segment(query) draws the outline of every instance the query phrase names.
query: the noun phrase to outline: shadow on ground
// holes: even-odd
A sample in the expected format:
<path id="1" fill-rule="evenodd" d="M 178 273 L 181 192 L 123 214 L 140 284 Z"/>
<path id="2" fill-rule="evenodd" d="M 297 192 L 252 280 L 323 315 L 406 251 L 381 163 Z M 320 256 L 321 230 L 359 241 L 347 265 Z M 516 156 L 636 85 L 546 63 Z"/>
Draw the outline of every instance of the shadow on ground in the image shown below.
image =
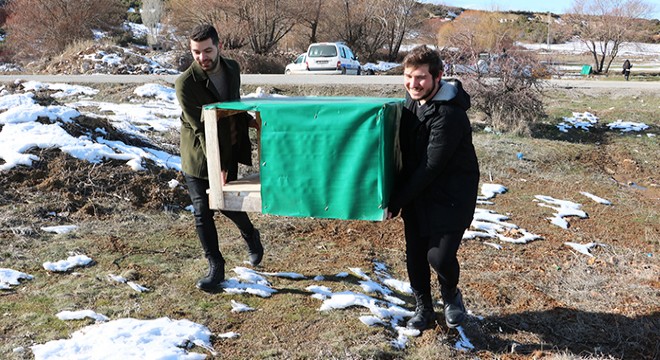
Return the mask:
<path id="1" fill-rule="evenodd" d="M 633 318 L 615 314 L 595 312 L 588 312 L 560 307 L 544 311 L 534 311 L 502 316 L 488 317 L 483 320 L 466 324 L 466 329 L 477 350 L 486 350 L 502 354 L 514 353 L 521 354 L 531 354 L 537 351 L 550 351 L 566 352 L 579 356 L 600 356 L 621 359 L 657 359 L 660 355 L 660 312 Z"/>

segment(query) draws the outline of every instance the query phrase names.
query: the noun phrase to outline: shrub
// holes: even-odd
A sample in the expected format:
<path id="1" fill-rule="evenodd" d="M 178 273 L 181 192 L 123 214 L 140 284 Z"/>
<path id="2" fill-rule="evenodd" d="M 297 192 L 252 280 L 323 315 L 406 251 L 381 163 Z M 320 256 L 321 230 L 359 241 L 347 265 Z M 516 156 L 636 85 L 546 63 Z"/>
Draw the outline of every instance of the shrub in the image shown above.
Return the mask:
<path id="1" fill-rule="evenodd" d="M 93 30 L 100 30 L 105 31 L 115 29 L 121 24 L 125 15 L 125 9 L 122 5 L 120 0 L 51 0 L 47 1 L 35 0 L 15 0 L 10 3 L 9 8 L 10 15 L 7 22 L 7 29 L 8 33 L 7 42 L 20 58 L 29 59 L 58 54 L 75 41 L 94 38 Z"/>
<path id="2" fill-rule="evenodd" d="M 474 110 L 483 112 L 487 117 L 486 121 L 497 131 L 526 135 L 530 135 L 530 125 L 546 115 L 541 96 L 540 85 L 541 77 L 546 73 L 534 56 L 528 53 L 515 53 L 492 57 L 487 60 L 483 59 L 463 67 L 464 72 L 459 75 L 467 92 L 471 95 L 472 106 Z"/>

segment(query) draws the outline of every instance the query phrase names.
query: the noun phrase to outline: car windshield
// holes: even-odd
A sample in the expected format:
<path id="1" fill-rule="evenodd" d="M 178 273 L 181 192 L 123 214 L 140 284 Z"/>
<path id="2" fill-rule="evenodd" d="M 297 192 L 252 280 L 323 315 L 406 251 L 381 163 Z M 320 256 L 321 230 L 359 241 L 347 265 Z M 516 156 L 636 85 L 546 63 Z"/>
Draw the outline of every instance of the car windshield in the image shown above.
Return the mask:
<path id="1" fill-rule="evenodd" d="M 317 45 L 319 46 L 314 46 L 309 49 L 308 56 L 311 57 L 332 57 L 337 56 L 337 51 L 335 46 L 333 45 Z"/>

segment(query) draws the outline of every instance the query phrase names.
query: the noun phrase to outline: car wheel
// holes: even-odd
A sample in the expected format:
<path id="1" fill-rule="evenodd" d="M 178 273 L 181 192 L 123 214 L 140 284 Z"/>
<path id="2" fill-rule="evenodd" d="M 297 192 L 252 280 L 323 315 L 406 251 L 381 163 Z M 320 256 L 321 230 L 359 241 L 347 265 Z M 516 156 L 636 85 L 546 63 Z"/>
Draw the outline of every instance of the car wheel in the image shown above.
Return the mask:
<path id="1" fill-rule="evenodd" d="M 358 67 L 357 71 L 357 75 L 361 75 L 361 67 Z"/>
<path id="2" fill-rule="evenodd" d="M 285 72 L 286 75 L 290 75 L 291 73 L 292 72 L 288 69 L 286 69 Z"/>
<path id="3" fill-rule="evenodd" d="M 346 68 L 344 67 L 342 67 L 341 73 L 342 75 L 346 75 Z"/>

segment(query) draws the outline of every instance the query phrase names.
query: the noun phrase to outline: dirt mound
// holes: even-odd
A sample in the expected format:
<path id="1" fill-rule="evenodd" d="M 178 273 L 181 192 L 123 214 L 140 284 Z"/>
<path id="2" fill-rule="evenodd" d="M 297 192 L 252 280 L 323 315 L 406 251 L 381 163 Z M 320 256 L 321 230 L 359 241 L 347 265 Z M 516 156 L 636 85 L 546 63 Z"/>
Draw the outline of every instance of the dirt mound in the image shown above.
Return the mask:
<path id="1" fill-rule="evenodd" d="M 173 179 L 182 184 L 184 178 L 175 170 L 167 170 L 148 163 L 146 171 L 136 172 L 129 168 L 124 162 L 114 160 L 95 164 L 73 158 L 57 149 L 31 151 L 40 158 L 31 168 L 18 167 L 4 173 L 0 181 L 0 204 L 19 203 L 30 203 L 35 197 L 39 199 L 38 213 L 70 214 L 77 218 L 106 215 L 129 208 L 158 210 L 167 209 L 181 209 L 189 202 L 186 191 L 180 186 L 171 187 L 167 184 Z"/>
<path id="2" fill-rule="evenodd" d="M 171 51 L 164 53 L 154 53 L 149 50 L 138 47 L 124 48 L 115 45 L 93 44 L 83 49 L 69 50 L 59 56 L 40 62 L 28 64 L 25 69 L 30 72 L 48 74 L 70 74 L 74 75 L 85 74 L 110 74 L 114 75 L 135 74 L 171 74 L 176 73 L 185 54 L 180 51 Z"/>

